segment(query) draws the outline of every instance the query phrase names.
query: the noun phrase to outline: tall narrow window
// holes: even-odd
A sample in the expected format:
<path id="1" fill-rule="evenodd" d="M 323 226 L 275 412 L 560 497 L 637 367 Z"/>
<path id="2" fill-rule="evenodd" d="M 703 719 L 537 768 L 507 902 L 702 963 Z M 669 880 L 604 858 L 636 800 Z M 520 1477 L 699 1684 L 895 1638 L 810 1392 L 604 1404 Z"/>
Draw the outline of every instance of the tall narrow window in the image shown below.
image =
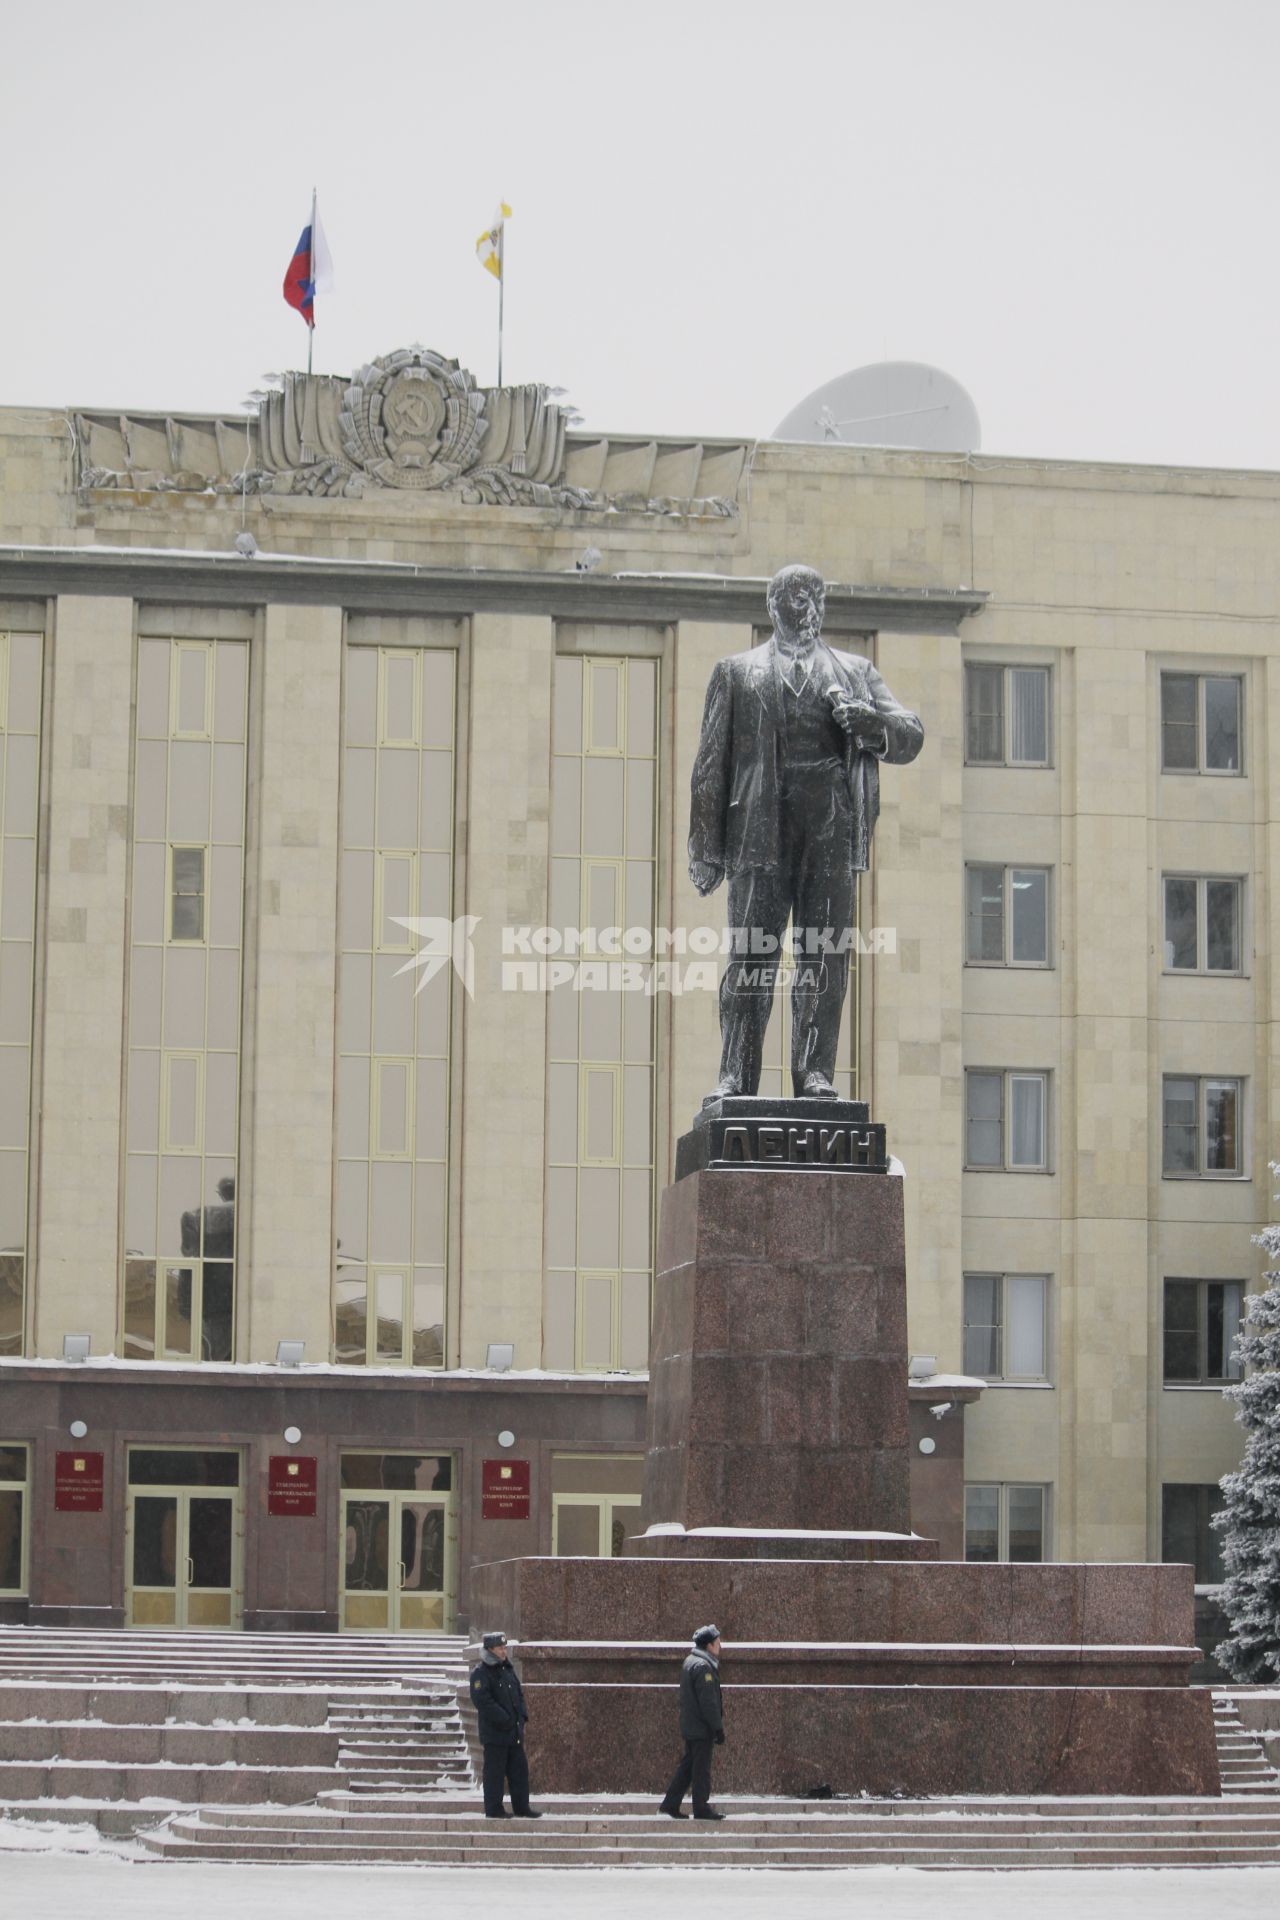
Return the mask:
<path id="1" fill-rule="evenodd" d="M 347 648 L 344 703 L 338 1039 L 334 1357 L 346 1364 L 442 1367 L 446 1358 L 450 1048 L 454 974 L 450 944 L 453 907 L 455 669 L 454 623 L 442 621 L 438 644 L 414 649 L 352 645 Z M 413 956 L 429 951 L 437 963 L 415 966 Z"/>
<path id="2" fill-rule="evenodd" d="M 29 1178 L 29 1144 L 39 759 L 41 720 L 42 636 L 36 633 L 0 632 L 0 1356 L 18 1356 L 24 1350 Z"/>
<path id="3" fill-rule="evenodd" d="M 27 1593 L 29 1510 L 29 1449 L 25 1444 L 0 1441 L 0 1598 Z"/>
<path id="4" fill-rule="evenodd" d="M 971 663 L 965 669 L 966 736 L 966 763 L 973 765 L 1024 767 L 1047 766 L 1051 761 L 1050 720 L 1050 672 L 1048 668 Z"/>
<path id="5" fill-rule="evenodd" d="M 1163 1562 L 1189 1564 L 1193 1567 L 1196 1584 L 1219 1585 L 1225 1577 L 1220 1536 L 1210 1523 L 1222 1506 L 1223 1494 L 1219 1484 L 1187 1484 L 1167 1483 L 1162 1488 L 1162 1532 L 1161 1557 Z"/>
<path id="6" fill-rule="evenodd" d="M 653 939 L 657 826 L 657 663 L 651 659 L 561 655 L 556 658 L 552 779 L 551 926 L 585 935 L 583 990 L 556 989 L 549 1000 L 548 1139 L 544 1360 L 547 1365 L 588 1370 L 641 1369 L 647 1366 L 653 1253 L 654 1000 L 647 990 L 653 961 L 638 953 L 621 973 L 617 956 L 634 950 L 635 941 L 615 945 L 618 929 Z M 612 977 L 605 955 L 616 956 Z"/>
<path id="7" fill-rule="evenodd" d="M 235 1353 L 235 1294 L 248 646 L 244 642 L 143 638 L 138 643 L 129 978 L 122 1350 L 127 1358 L 229 1362 Z"/>

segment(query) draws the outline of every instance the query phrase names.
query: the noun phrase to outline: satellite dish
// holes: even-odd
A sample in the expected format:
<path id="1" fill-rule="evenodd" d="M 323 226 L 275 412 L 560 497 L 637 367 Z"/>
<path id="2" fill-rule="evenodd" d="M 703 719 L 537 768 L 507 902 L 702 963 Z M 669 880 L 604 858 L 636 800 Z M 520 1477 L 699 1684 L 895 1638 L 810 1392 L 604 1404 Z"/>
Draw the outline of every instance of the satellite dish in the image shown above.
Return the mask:
<path id="1" fill-rule="evenodd" d="M 980 423 L 973 401 L 958 381 L 938 368 L 911 361 L 885 361 L 849 371 L 812 392 L 786 415 L 770 437 L 782 441 L 906 448 L 942 452 L 975 452 L 981 445 Z"/>

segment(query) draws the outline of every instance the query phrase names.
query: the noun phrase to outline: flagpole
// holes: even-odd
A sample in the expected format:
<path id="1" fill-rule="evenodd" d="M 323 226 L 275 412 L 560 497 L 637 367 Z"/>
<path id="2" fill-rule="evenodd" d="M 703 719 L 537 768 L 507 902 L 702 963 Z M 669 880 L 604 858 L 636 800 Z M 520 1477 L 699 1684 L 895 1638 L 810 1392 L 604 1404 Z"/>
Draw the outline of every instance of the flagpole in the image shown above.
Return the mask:
<path id="1" fill-rule="evenodd" d="M 506 210 L 501 210 L 498 232 L 499 299 L 498 357 L 497 372 L 497 384 L 500 389 L 503 383 L 503 317 L 505 282 L 504 248 L 505 244 L 505 218 L 501 214 Z"/>
<path id="2" fill-rule="evenodd" d="M 314 289 L 315 275 L 317 192 L 313 184 L 310 232 L 310 255 L 308 264 L 313 287 L 312 300 L 312 322 L 308 334 L 308 358 L 307 375 L 311 377 L 315 318 L 315 293 Z"/>

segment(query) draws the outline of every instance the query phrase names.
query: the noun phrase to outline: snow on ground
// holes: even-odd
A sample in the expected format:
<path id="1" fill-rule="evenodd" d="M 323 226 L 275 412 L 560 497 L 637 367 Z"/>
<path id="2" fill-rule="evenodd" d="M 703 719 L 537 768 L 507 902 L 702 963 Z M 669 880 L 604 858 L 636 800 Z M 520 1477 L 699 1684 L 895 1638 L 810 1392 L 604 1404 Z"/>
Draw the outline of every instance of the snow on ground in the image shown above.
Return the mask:
<path id="1" fill-rule="evenodd" d="M 963 1872 L 927 1873 L 904 1868 L 811 1872 L 610 1871 L 606 1884 L 597 1872 L 407 1869 L 365 1866 L 245 1867 L 192 1863 L 132 1865 L 101 1854 L 97 1857 L 26 1850 L 0 1854 L 0 1911 L 16 1920 L 173 1920 L 222 1920 L 230 1908 L 239 1920 L 349 1920 L 353 1911 L 376 1910 L 380 1920 L 415 1920 L 439 1912 L 454 1920 L 491 1920 L 494 1911 L 513 1906 L 523 1920 L 596 1920 L 606 1900 L 612 1920 L 650 1920 L 660 1906 L 665 1920 L 800 1920 L 818 1910 L 836 1910 L 847 1920 L 981 1920 L 1078 1920 L 1082 1910 L 1095 1920 L 1254 1920 L 1280 1906 L 1280 1869 L 1209 1869 L 1189 1871 Z M 9 1828 L 0 1824 L 0 1847 L 8 1844 Z"/>

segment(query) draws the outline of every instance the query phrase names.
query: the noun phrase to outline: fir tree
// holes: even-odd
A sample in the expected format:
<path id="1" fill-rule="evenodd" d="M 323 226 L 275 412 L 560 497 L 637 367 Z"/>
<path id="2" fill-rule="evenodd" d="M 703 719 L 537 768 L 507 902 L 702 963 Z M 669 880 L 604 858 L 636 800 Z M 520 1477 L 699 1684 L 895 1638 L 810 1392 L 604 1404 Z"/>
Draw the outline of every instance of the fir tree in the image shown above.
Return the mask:
<path id="1" fill-rule="evenodd" d="M 1249 1433 L 1241 1468 L 1223 1478 L 1224 1504 L 1211 1523 L 1221 1530 L 1225 1579 L 1220 1600 L 1231 1626 L 1228 1636 L 1216 1648 L 1216 1659 L 1236 1681 L 1272 1685 L 1280 1676 L 1280 1269 L 1279 1265 L 1266 1272 L 1267 1289 L 1249 1298 L 1235 1352 L 1249 1373 L 1225 1391 L 1237 1404 L 1237 1418 Z M 1280 1256 L 1280 1225 L 1270 1225 L 1255 1239 L 1271 1257 Z M 1272 1163 L 1272 1173 L 1280 1172 L 1280 1163 Z"/>

